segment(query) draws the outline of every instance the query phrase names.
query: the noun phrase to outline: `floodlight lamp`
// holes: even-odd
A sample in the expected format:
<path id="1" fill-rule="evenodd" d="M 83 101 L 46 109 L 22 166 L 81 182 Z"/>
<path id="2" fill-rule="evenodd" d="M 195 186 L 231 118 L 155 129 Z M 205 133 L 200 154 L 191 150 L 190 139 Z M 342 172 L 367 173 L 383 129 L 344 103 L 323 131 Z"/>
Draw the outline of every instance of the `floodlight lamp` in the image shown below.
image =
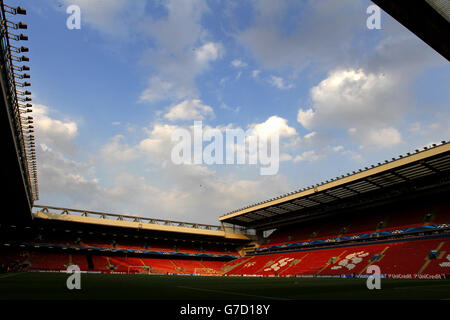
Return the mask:
<path id="1" fill-rule="evenodd" d="M 27 13 L 25 9 L 21 7 L 17 7 L 15 11 L 16 13 L 17 14 L 26 15 Z"/>

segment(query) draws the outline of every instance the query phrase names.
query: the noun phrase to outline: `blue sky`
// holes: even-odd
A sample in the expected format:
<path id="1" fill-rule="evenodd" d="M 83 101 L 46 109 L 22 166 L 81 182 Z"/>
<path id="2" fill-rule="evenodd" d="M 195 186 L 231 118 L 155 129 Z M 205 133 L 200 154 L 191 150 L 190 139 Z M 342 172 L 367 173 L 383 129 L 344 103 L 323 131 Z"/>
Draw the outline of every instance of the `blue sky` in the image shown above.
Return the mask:
<path id="1" fill-rule="evenodd" d="M 217 223 L 219 216 L 237 208 L 320 182 L 450 137 L 449 89 L 450 83 L 450 67 L 446 60 L 386 14 L 381 15 L 381 30 L 369 30 L 366 26 L 368 1 L 343 0 L 303 1 L 208 1 L 64 0 L 17 1 L 9 1 L 27 8 L 29 14 L 22 20 L 28 24 L 33 99 L 35 111 L 40 199 L 37 203 L 76 208 L 117 212 L 167 219 Z M 205 126 L 222 129 L 258 127 L 262 130 L 278 129 L 281 137 L 281 161 L 279 173 L 274 176 L 261 176 L 256 165 L 209 166 L 205 165 L 177 166 L 170 162 L 171 134 L 175 129 L 192 127 L 194 120 L 202 120 Z M 73 3 L 81 8 L 81 30 L 68 30 L 66 8 Z"/>

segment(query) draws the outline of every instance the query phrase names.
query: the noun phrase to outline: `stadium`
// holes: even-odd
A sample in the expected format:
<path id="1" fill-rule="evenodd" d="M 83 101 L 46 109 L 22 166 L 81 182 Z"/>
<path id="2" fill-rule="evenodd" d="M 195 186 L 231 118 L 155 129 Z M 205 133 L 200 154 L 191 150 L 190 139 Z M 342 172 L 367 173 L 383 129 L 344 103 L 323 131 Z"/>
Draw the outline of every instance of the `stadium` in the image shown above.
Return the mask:
<path id="1" fill-rule="evenodd" d="M 33 125 L 30 92 L 21 88 L 27 86 L 26 47 L 11 42 L 27 41 L 27 36 L 19 33 L 28 26 L 11 20 L 27 13 L 22 7 L 10 7 L 0 1 L 2 18 L 1 109 L 3 158 L 2 177 L 9 187 L 2 192 L 3 202 L 11 206 L 0 215 L 0 299 L 84 299 L 228 300 L 417 299 L 449 299 L 450 287 L 450 158 L 450 142 L 445 141 L 395 157 L 329 180 L 233 211 L 219 217 L 216 225 L 159 219 L 109 212 L 102 212 L 33 204 L 39 196 Z M 448 39 L 429 38 L 430 31 L 442 24 L 448 31 L 448 17 L 427 5 L 428 20 L 405 19 L 396 6 L 390 6 L 388 1 L 374 1 L 448 59 Z M 68 290 L 65 284 L 70 266 L 77 266 L 81 274 L 82 290 Z M 367 290 L 366 281 L 373 266 L 379 267 L 382 290 Z M 418 6 L 411 5 L 409 10 L 424 10 L 425 0 Z"/>

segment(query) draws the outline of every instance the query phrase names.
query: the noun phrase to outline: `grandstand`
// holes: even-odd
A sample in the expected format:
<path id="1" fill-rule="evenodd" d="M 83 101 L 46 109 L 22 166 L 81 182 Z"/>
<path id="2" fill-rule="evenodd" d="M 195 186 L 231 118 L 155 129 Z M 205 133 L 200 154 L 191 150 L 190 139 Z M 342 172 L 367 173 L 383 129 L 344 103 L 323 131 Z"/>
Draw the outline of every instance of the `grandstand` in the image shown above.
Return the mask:
<path id="1" fill-rule="evenodd" d="M 449 174 L 450 164 L 450 143 L 444 143 L 410 154 L 334 179 L 229 213 L 220 218 L 221 222 L 255 230 L 259 236 L 258 240 L 252 242 L 253 248 L 226 271 L 226 275 L 260 275 L 264 276 L 311 275 L 362 275 L 371 264 L 378 265 L 385 276 L 392 277 L 399 275 L 437 275 L 444 278 L 449 274 L 447 252 L 450 234 Z M 266 238 L 262 237 L 264 232 L 275 230 Z"/>
<path id="2" fill-rule="evenodd" d="M 200 274 L 214 275 L 219 274 L 225 262 L 239 257 L 238 249 L 250 239 L 245 234 L 234 232 L 226 232 L 219 226 L 186 223 L 173 221 L 142 218 L 122 215 L 74 210 L 50 207 L 35 207 L 40 210 L 33 213 L 33 224 L 24 226 L 4 225 L 0 226 L 1 244 L 7 260 L 2 263 L 16 261 L 17 267 L 32 270 L 58 271 L 66 269 L 69 264 L 77 264 L 82 271 L 129 273 Z"/>
<path id="3" fill-rule="evenodd" d="M 228 213 L 219 218 L 220 225 L 211 225 L 75 209 L 33 205 L 38 198 L 36 159 L 32 129 L 33 118 L 25 114 L 31 111 L 28 103 L 30 92 L 18 90 L 16 85 L 24 87 L 27 67 L 16 63 L 26 62 L 28 57 L 16 55 L 29 49 L 11 45 L 9 41 L 25 41 L 28 37 L 13 30 L 27 28 L 22 23 L 10 23 L 10 15 L 25 14 L 25 9 L 8 7 L 0 0 L 2 25 L 0 94 L 2 130 L 1 136 L 6 164 L 2 168 L 2 177 L 9 187 L 3 193 L 4 200 L 14 204 L 13 211 L 4 210 L 0 216 L 0 272 L 49 271 L 65 271 L 69 265 L 77 265 L 85 273 L 225 276 L 233 281 L 244 276 L 273 277 L 357 277 L 365 274 L 368 266 L 377 265 L 387 278 L 449 278 L 450 269 L 450 143 L 445 141 L 434 145 L 333 179 Z M 445 56 L 449 49 L 435 44 Z"/>
<path id="4" fill-rule="evenodd" d="M 378 265 L 387 277 L 431 275 L 445 278 L 449 273 L 448 258 L 450 239 L 450 206 L 447 199 L 449 191 L 450 143 L 444 143 L 344 176 L 241 209 L 220 217 L 221 225 L 217 226 L 61 208 L 36 206 L 32 216 L 32 224 L 1 224 L 2 264 L 21 270 L 60 271 L 75 263 L 84 271 L 108 273 L 146 273 L 169 274 L 287 276 L 298 275 L 333 276 L 340 275 L 349 276 L 362 275 L 371 264 Z M 262 235 L 272 231 L 268 238 Z"/>

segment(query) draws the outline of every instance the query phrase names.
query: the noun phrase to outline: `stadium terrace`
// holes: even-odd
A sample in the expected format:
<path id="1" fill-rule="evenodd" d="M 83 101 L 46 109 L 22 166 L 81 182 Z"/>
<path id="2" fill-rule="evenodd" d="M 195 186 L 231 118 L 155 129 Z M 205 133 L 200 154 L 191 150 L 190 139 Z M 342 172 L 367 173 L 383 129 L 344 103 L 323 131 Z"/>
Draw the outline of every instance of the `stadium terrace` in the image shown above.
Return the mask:
<path id="1" fill-rule="evenodd" d="M 22 7 L 10 7 L 0 0 L 1 37 L 0 46 L 0 100 L 2 104 L 0 116 L 4 166 L 1 179 L 8 184 L 2 194 L 4 203 L 14 203 L 13 210 L 4 209 L 0 217 L 0 273 L 13 273 L 0 279 L 0 298 L 40 298 L 44 291 L 47 298 L 70 297 L 67 288 L 58 285 L 65 282 L 68 268 L 76 264 L 93 287 L 104 288 L 97 298 L 147 298 L 238 299 L 305 299 L 313 291 L 320 297 L 343 299 L 348 298 L 371 297 L 360 280 L 367 277 L 370 266 L 380 267 L 382 280 L 397 285 L 394 289 L 383 291 L 387 298 L 407 298 L 407 292 L 403 280 L 420 282 L 417 298 L 425 291 L 433 298 L 448 299 L 450 266 L 450 143 L 445 141 L 360 169 L 268 200 L 231 211 L 218 218 L 217 225 L 134 216 L 111 212 L 102 212 L 35 204 L 39 197 L 31 99 L 31 92 L 22 88 L 29 86 L 26 47 L 21 45 L 29 38 L 22 32 L 28 26 L 16 19 L 27 13 Z M 375 0 L 375 2 L 445 57 L 450 57 L 445 32 L 435 32 L 448 27 L 447 11 L 437 10 L 438 1 L 421 1 L 419 5 L 408 4 L 403 10 L 417 9 L 415 14 L 406 14 L 390 1 Z M 182 310 L 183 314 L 212 316 L 214 309 L 188 304 Z M 278 171 L 278 161 L 262 151 L 260 163 Z M 21 286 L 41 280 L 44 289 L 37 286 L 24 293 Z M 427 291 L 427 280 L 440 281 L 446 281 Z M 194 147 L 203 146 L 202 133 L 194 138 Z M 81 292 L 79 297 L 91 297 L 101 289 Z M 104 290 L 112 284 L 125 284 L 121 290 Z M 203 151 L 194 154 L 194 162 L 202 163 Z M 271 156 L 278 156 L 276 143 L 271 151 Z M 237 155 L 238 161 L 245 161 L 245 152 Z M 208 151 L 222 149 L 213 143 Z M 329 295 L 333 288 L 338 288 L 335 295 Z M 176 154 L 186 146 L 179 145 Z M 189 135 L 187 151 L 191 148 Z M 177 137 L 187 136 L 185 131 Z M 304 287 L 312 291 L 302 292 Z"/>

